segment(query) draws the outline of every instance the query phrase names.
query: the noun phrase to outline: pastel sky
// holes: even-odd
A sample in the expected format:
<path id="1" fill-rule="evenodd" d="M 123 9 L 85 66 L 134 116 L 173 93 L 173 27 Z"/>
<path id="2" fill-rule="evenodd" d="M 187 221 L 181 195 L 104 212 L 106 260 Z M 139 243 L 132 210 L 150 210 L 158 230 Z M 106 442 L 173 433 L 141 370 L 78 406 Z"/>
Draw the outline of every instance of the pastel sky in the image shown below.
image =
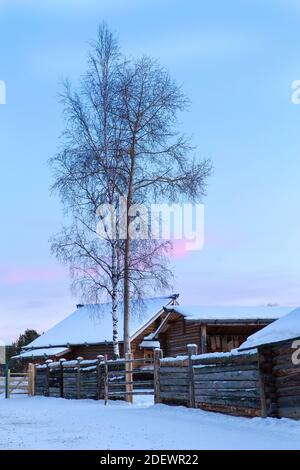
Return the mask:
<path id="1" fill-rule="evenodd" d="M 257 305 L 276 302 L 282 305 L 300 305 L 300 217 L 300 107 L 291 103 L 291 82 L 300 78 L 300 1 L 290 0 L 174 0 L 0 0 L 0 79 L 7 83 L 7 104 L 0 106 L 0 153 L 1 157 L 0 190 L 1 229 L 0 236 L 0 338 L 10 342 L 28 326 L 42 332 L 72 311 L 78 299 L 70 296 L 68 272 L 50 256 L 48 238 L 60 228 L 63 216 L 58 200 L 49 194 L 51 179 L 47 161 L 57 150 L 59 133 L 64 128 L 58 96 L 60 79 L 68 76 L 75 85 L 85 68 L 88 44 L 96 35 L 98 24 L 104 20 L 117 32 L 124 51 L 133 55 L 147 53 L 159 59 L 183 87 L 192 102 L 190 111 L 182 116 L 182 124 L 185 131 L 193 135 L 199 155 L 213 158 L 214 173 L 209 182 L 205 206 L 205 245 L 202 251 L 186 254 L 180 244 L 174 259 L 175 292 L 180 292 L 182 301 L 189 303 Z"/>

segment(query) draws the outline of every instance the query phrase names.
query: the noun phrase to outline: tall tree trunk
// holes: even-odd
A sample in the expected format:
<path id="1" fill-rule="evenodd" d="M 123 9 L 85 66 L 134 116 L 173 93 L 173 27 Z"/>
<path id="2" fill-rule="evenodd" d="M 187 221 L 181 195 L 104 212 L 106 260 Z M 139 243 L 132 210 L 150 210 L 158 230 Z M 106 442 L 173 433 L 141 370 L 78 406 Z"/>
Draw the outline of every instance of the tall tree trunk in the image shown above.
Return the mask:
<path id="1" fill-rule="evenodd" d="M 118 359 L 120 355 L 119 350 L 118 324 L 118 312 L 117 305 L 118 307 L 117 294 L 117 289 L 116 266 L 116 250 L 114 244 L 112 247 L 112 312 L 113 334 L 113 349 L 114 359 Z"/>
<path id="2" fill-rule="evenodd" d="M 130 330 L 130 272 L 129 268 L 130 246 L 129 227 L 130 223 L 129 210 L 131 206 L 132 202 L 132 192 L 133 182 L 135 167 L 135 145 L 134 138 L 130 150 L 130 171 L 128 180 L 127 201 L 126 208 L 127 206 L 126 229 L 126 235 L 124 251 L 124 354 L 131 353 Z"/>
<path id="3" fill-rule="evenodd" d="M 128 233 L 127 234 L 127 239 L 125 240 L 124 255 L 124 355 L 131 352 L 130 333 L 129 327 L 130 325 L 130 307 L 129 303 L 130 295 L 130 288 L 129 283 L 130 285 L 129 274 L 129 250 L 130 252 Z"/>

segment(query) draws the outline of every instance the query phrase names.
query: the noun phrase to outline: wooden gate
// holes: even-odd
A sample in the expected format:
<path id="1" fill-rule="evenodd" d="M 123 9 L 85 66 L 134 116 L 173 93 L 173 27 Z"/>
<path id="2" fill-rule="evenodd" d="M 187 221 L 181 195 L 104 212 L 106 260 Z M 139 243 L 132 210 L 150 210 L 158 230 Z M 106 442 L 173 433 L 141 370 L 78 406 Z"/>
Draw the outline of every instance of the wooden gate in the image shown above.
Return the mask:
<path id="1" fill-rule="evenodd" d="M 13 372 L 9 369 L 7 370 L 6 379 L 6 385 L 5 389 L 6 394 L 6 398 L 10 398 L 11 395 L 27 395 L 34 396 L 34 388 L 35 378 L 34 380 L 35 369 L 34 364 L 29 364 L 28 371 L 26 372 Z"/>
<path id="2" fill-rule="evenodd" d="M 107 360 L 107 357 L 104 358 L 104 395 L 105 403 L 106 405 L 109 399 L 125 399 L 128 403 L 133 403 L 133 397 L 137 395 L 154 395 L 153 364 L 153 358 L 140 358 L 134 359 L 133 354 L 127 354 L 125 359 L 113 360 Z"/>

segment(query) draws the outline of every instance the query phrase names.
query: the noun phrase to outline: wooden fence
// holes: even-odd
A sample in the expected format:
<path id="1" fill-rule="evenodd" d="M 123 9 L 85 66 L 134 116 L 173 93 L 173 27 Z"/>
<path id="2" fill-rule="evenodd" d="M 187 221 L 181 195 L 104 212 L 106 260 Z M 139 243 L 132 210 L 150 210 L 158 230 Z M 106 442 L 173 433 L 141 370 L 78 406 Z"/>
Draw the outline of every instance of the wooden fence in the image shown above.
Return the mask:
<path id="1" fill-rule="evenodd" d="M 154 394 L 155 403 L 183 405 L 206 410 L 242 416 L 265 416 L 300 418 L 300 366 L 294 366 L 291 359 L 293 352 L 291 343 L 283 344 L 248 353 L 220 353 L 197 355 L 197 346 L 187 345 L 188 355 L 174 358 L 162 358 L 162 352 L 158 348 L 154 352 L 154 362 L 148 360 L 134 359 L 131 355 L 116 361 L 109 361 L 101 355 L 95 360 L 84 360 L 80 358 L 73 361 L 66 361 L 62 359 L 58 362 L 47 361 L 44 365 L 36 366 L 35 383 L 35 394 L 40 395 L 73 398 L 109 399 L 125 399 L 131 403 L 135 394 Z"/>
<path id="2" fill-rule="evenodd" d="M 154 394 L 153 387 L 153 361 L 145 359 L 135 359 L 130 355 L 124 359 L 114 360 L 108 360 L 103 355 L 94 360 L 84 360 L 80 357 L 75 360 L 67 361 L 64 358 L 57 362 L 48 359 L 45 364 L 36 366 L 35 383 L 35 394 L 53 397 L 59 397 L 71 399 L 104 399 L 107 404 L 108 399 L 124 399 L 132 403 L 134 395 L 143 394 Z"/>
<path id="3" fill-rule="evenodd" d="M 188 355 L 175 358 L 168 358 L 160 360 L 159 381 L 159 396 L 155 401 L 167 404 L 176 404 L 213 411 L 243 416 L 262 416 L 262 396 L 261 379 L 258 366 L 258 354 L 241 354 L 219 353 L 196 356 L 197 350 L 196 345 L 188 345 Z"/>

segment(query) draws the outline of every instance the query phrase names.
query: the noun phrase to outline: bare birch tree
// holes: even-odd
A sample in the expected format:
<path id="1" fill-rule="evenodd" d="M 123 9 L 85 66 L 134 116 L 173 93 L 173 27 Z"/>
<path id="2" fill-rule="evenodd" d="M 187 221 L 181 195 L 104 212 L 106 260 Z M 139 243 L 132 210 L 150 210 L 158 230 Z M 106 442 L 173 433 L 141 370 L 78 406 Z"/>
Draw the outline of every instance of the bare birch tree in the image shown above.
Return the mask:
<path id="1" fill-rule="evenodd" d="M 141 200 L 170 202 L 181 201 L 195 202 L 201 200 L 205 192 L 206 180 L 211 171 L 211 164 L 209 160 L 201 160 L 193 155 L 194 151 L 189 138 L 177 132 L 178 123 L 177 119 L 180 112 L 186 109 L 188 101 L 183 93 L 164 68 L 160 67 L 157 62 L 147 57 L 124 62 L 120 70 L 121 78 L 118 82 L 119 89 L 116 95 L 115 111 L 117 119 L 122 128 L 122 158 L 124 159 L 123 172 L 125 176 L 125 192 L 128 214 L 131 206 Z M 125 353 L 130 351 L 130 285 L 132 274 L 130 268 L 130 261 L 132 246 L 129 231 L 132 218 L 128 216 L 126 228 L 126 238 L 124 244 L 124 333 Z"/>
<path id="2" fill-rule="evenodd" d="M 125 273 L 130 271 L 129 286 L 131 295 L 137 298 L 142 297 L 146 290 L 145 286 L 164 290 L 169 286 L 170 274 L 165 257 L 169 247 L 168 243 L 149 240 L 135 241 L 132 245 L 132 249 L 125 259 L 124 253 L 126 241 L 108 234 L 104 239 L 100 240 L 96 231 L 98 206 L 108 203 L 117 208 L 119 197 L 126 194 L 127 180 L 127 160 L 126 153 L 127 127 L 117 111 L 122 99 L 123 72 L 127 61 L 120 55 L 117 40 L 104 24 L 99 30 L 98 40 L 94 43 L 89 59 L 88 71 L 83 78 L 78 92 L 73 92 L 69 83 L 64 83 L 62 99 L 66 121 L 66 127 L 62 137 L 62 150 L 50 161 L 55 180 L 53 190 L 59 193 L 67 216 L 70 220 L 70 225 L 52 239 L 52 250 L 58 259 L 70 267 L 73 289 L 80 292 L 86 301 L 97 301 L 105 296 L 112 301 L 113 344 L 115 357 L 119 357 L 118 319 L 117 304 L 124 297 Z M 142 193 L 136 195 L 135 200 L 142 201 Z"/>

